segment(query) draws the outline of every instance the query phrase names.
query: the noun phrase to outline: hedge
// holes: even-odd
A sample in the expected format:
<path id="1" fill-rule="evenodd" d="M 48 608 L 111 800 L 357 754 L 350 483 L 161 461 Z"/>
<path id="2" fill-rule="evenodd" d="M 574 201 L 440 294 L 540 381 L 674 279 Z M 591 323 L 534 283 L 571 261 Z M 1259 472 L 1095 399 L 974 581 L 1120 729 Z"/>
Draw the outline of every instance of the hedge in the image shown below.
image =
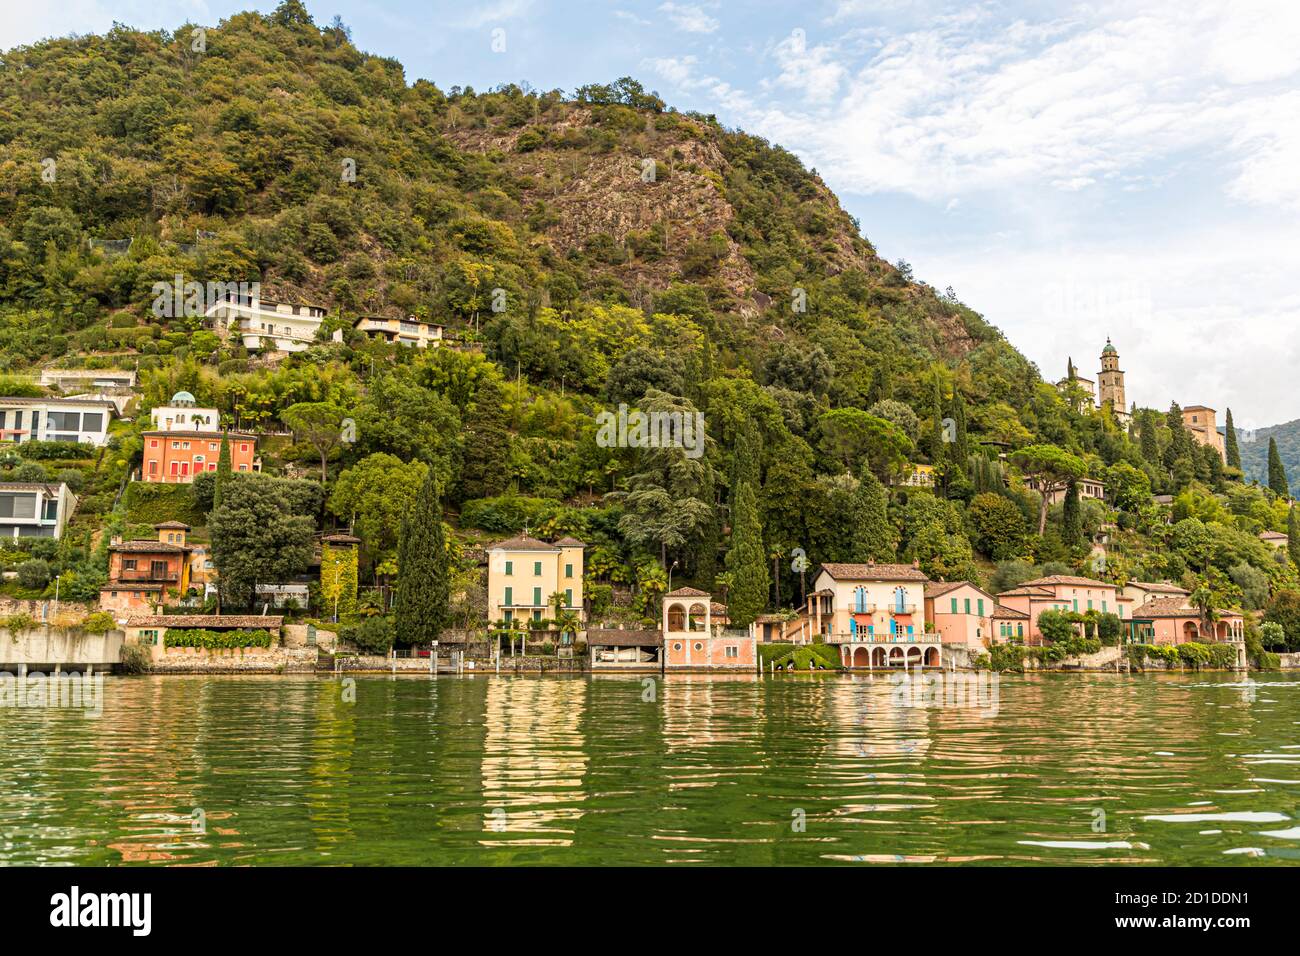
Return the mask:
<path id="1" fill-rule="evenodd" d="M 153 525 L 172 520 L 180 521 L 193 526 L 205 524 L 205 515 L 195 507 L 189 484 L 163 484 L 132 482 L 128 486 L 124 499 L 127 511 L 127 521 L 131 524 Z"/>
<path id="2" fill-rule="evenodd" d="M 272 635 L 266 629 L 248 630 L 214 631 L 206 629 L 177 629 L 169 628 L 165 634 L 164 647 L 191 647 L 209 649 L 222 649 L 252 647 L 271 647 L 273 640 Z"/>
<path id="3" fill-rule="evenodd" d="M 770 670 L 773 664 L 779 669 L 786 669 L 792 662 L 795 670 L 811 670 L 815 668 L 838 670 L 842 668 L 838 652 L 833 646 L 822 644 L 797 645 L 788 643 L 759 643 L 757 647 L 761 666 L 764 671 Z"/>
<path id="4" fill-rule="evenodd" d="M 1236 664 L 1237 656 L 1235 645 L 1188 642 L 1175 645 L 1161 645 L 1139 644 L 1128 646 L 1127 653 L 1131 664 L 1140 669 L 1147 660 L 1160 661 L 1171 667 L 1181 664 L 1196 670 L 1204 666 L 1224 669 L 1231 668 Z"/>

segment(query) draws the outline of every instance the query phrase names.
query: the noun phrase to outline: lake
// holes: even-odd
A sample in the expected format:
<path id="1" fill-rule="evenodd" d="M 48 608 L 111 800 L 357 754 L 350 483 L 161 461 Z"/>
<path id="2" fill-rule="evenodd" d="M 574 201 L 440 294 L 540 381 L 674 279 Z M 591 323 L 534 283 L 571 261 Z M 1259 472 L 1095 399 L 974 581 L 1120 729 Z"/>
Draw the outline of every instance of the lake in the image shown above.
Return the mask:
<path id="1" fill-rule="evenodd" d="M 1050 675 L 1006 676 L 964 701 L 932 701 L 885 675 L 493 677 L 329 677 L 151 676 L 106 678 L 100 717 L 72 708 L 0 709 L 0 864 L 469 864 L 868 865 L 891 864 L 1292 864 L 1300 852 L 1300 677 L 1223 675 Z"/>

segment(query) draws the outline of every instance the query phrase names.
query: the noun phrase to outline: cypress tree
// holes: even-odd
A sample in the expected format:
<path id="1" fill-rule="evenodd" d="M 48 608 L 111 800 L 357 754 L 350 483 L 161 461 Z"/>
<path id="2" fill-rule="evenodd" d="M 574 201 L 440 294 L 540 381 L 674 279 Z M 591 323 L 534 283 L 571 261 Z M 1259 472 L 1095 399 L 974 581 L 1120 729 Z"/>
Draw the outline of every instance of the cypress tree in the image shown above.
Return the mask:
<path id="1" fill-rule="evenodd" d="M 438 637 L 447 621 L 449 598 L 449 567 L 442 518 L 442 507 L 434 474 L 431 468 L 419 495 L 401 525 L 398 552 L 398 583 L 396 592 L 395 619 L 398 642 L 409 645 L 427 645 Z"/>
<path id="2" fill-rule="evenodd" d="M 496 379 L 488 379 L 479 387 L 465 420 L 466 441 L 459 489 L 462 499 L 490 497 L 500 494 L 505 490 L 507 470 L 506 465 L 511 437 L 504 409 L 504 392 Z"/>
<path id="3" fill-rule="evenodd" d="M 1300 518 L 1294 505 L 1288 510 L 1287 529 L 1287 547 L 1289 555 L 1293 563 L 1300 567 Z"/>
<path id="4" fill-rule="evenodd" d="M 1142 457 L 1152 466 L 1161 466 L 1161 461 L 1155 423 L 1152 413 L 1145 413 L 1142 417 L 1139 428 L 1140 440 L 1140 449 Z"/>
<path id="5" fill-rule="evenodd" d="M 1063 508 L 1062 536 L 1066 545 L 1072 547 L 1080 543 L 1083 537 L 1082 520 L 1078 487 L 1077 482 L 1072 479 L 1068 482 Z"/>
<path id="6" fill-rule="evenodd" d="M 943 480 L 945 455 L 944 428 L 942 417 L 942 406 L 938 373 L 933 376 L 933 387 L 931 401 L 931 412 L 933 424 L 930 439 L 929 453 L 936 477 Z"/>
<path id="7" fill-rule="evenodd" d="M 231 474 L 231 452 L 227 433 L 223 431 L 213 489 L 212 510 L 216 511 L 221 503 L 226 484 Z"/>
<path id="8" fill-rule="evenodd" d="M 751 482 L 742 482 L 738 488 L 733 502 L 731 544 L 725 561 L 732 578 L 732 585 L 729 592 L 729 616 L 732 626 L 746 627 L 764 610 L 770 585 L 755 492 Z"/>
<path id="9" fill-rule="evenodd" d="M 887 498 L 885 488 L 868 467 L 862 467 L 858 488 L 854 493 L 851 517 L 852 539 L 857 551 L 865 560 L 887 562 L 895 560 L 895 545 L 893 528 L 888 519 Z"/>
<path id="10" fill-rule="evenodd" d="M 1227 466 L 1240 470 L 1242 466 L 1241 458 L 1231 409 L 1229 407 L 1226 411 L 1225 436 L 1225 454 Z"/>
<path id="11" fill-rule="evenodd" d="M 1280 497 L 1289 498 L 1288 484 L 1285 469 L 1280 457 L 1275 438 L 1270 435 L 1268 455 L 1268 484 L 1271 490 Z"/>

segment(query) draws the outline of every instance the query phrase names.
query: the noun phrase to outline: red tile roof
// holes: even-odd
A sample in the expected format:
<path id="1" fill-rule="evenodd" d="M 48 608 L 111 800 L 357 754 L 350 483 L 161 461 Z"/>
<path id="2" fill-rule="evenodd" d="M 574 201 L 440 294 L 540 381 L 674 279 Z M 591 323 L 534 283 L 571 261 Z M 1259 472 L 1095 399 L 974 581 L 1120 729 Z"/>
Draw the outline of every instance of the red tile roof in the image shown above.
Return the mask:
<path id="1" fill-rule="evenodd" d="M 820 567 L 834 579 L 839 580 L 904 581 L 918 581 L 925 582 L 930 580 L 920 569 L 908 564 L 846 563 L 825 563 Z"/>

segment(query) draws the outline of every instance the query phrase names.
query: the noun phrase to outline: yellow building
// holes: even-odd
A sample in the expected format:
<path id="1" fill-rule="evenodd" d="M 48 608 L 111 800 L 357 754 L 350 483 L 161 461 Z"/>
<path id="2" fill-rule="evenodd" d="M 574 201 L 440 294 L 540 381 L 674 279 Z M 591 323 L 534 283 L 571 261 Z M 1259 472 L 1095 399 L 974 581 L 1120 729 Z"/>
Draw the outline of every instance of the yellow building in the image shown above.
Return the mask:
<path id="1" fill-rule="evenodd" d="M 1198 444 L 1214 448 L 1222 459 L 1226 460 L 1224 435 L 1217 430 L 1216 410 L 1202 405 L 1189 405 L 1182 409 L 1183 423 Z"/>
<path id="2" fill-rule="evenodd" d="M 488 618 L 490 622 L 523 618 L 554 618 L 557 610 L 551 603 L 552 595 L 562 595 L 560 611 L 571 611 L 583 618 L 584 543 L 568 536 L 552 543 L 531 538 L 526 533 L 491 545 L 488 549 Z"/>

